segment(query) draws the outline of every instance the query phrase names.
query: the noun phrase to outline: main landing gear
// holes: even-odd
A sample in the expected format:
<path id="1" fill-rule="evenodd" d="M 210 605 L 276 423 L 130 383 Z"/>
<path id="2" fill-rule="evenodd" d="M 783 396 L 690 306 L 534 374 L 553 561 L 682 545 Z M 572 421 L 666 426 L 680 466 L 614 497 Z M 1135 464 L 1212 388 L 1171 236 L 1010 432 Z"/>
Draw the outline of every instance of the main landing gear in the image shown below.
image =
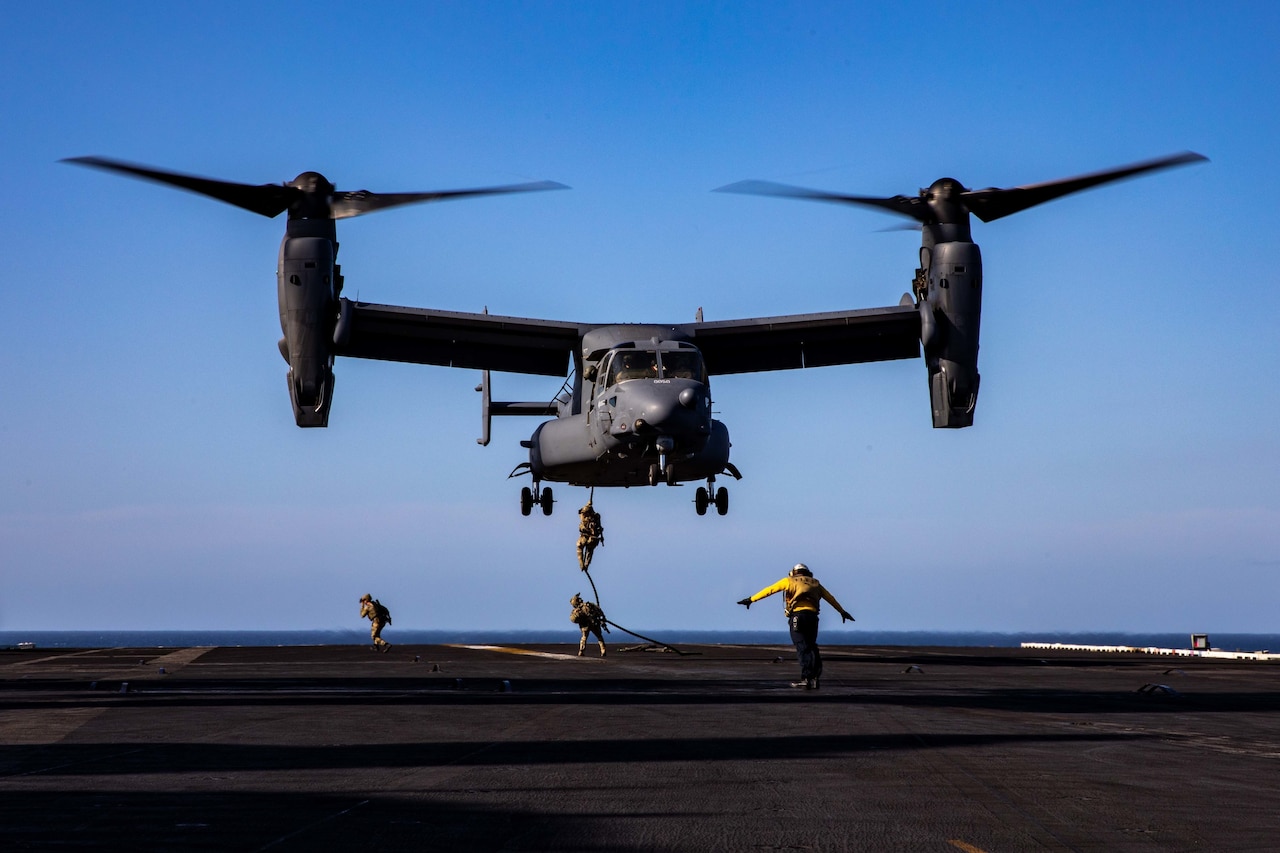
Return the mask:
<path id="1" fill-rule="evenodd" d="M 714 488 L 714 478 L 708 479 L 707 486 L 697 488 L 694 501 L 697 514 L 701 516 L 706 514 L 709 505 L 714 504 L 718 514 L 722 516 L 727 514 L 729 506 L 729 499 L 726 487 Z M 714 489 L 714 498 L 712 496 Z"/>
<path id="2" fill-rule="evenodd" d="M 537 505 L 542 507 L 542 513 L 546 516 L 552 515 L 554 503 L 553 492 L 550 487 L 542 488 L 539 483 L 535 482 L 533 488 L 523 487 L 521 491 L 521 512 L 523 516 L 530 516 L 533 506 Z"/>

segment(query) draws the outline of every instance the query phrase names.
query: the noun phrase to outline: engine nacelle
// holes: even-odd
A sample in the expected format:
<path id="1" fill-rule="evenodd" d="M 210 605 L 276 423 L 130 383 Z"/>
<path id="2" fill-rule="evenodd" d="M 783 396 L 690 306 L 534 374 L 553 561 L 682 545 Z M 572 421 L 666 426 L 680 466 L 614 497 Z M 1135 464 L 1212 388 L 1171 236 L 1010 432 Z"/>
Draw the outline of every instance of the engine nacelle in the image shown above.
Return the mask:
<path id="1" fill-rule="evenodd" d="M 278 296 L 281 327 L 284 335 L 280 350 L 290 365 L 287 380 L 296 422 L 299 427 L 325 427 L 327 423 L 334 384 L 332 343 L 337 310 L 335 296 L 335 247 L 331 240 L 321 237 L 286 237 L 281 243 L 278 268 Z"/>
<path id="2" fill-rule="evenodd" d="M 924 352 L 929 374 L 929 384 L 934 428 L 958 428 L 972 426 L 980 379 L 977 367 L 981 310 L 982 268 L 979 246 L 971 242 L 952 241 L 939 243 L 921 253 L 928 256 L 928 287 L 921 305 Z"/>

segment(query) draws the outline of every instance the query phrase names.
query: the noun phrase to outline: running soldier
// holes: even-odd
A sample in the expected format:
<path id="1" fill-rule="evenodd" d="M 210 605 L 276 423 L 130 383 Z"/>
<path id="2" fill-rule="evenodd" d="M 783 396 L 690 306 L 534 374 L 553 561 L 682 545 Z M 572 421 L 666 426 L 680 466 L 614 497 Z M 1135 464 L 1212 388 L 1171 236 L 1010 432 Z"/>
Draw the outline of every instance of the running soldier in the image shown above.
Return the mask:
<path id="1" fill-rule="evenodd" d="M 377 600 L 373 599 L 371 595 L 366 593 L 360 600 L 361 605 L 360 616 L 371 620 L 371 635 L 375 649 L 384 653 L 391 648 L 391 644 L 381 638 L 380 634 L 384 627 L 391 625 L 392 620 L 388 609 Z"/>

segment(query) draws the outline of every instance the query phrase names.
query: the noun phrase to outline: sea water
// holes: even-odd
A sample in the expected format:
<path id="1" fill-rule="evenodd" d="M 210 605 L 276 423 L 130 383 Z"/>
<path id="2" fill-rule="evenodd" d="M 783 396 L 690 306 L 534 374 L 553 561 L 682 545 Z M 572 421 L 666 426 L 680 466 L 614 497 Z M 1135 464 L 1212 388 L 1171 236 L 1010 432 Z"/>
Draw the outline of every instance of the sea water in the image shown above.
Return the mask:
<path id="1" fill-rule="evenodd" d="M 34 643 L 37 648 L 108 648 L 131 647 L 366 645 L 370 641 L 367 629 L 335 630 L 246 631 L 212 630 L 84 631 L 0 631 L 0 648 L 12 648 L 21 643 Z M 1191 648 L 1191 633 L 1064 632 L 900 631 L 847 630 L 823 627 L 821 638 L 823 645 L 989 647 L 1017 648 L 1022 642 L 1033 642 L 1173 648 Z M 386 628 L 386 637 L 395 644 L 413 645 L 444 644 L 577 643 L 579 635 L 573 625 L 564 630 L 515 630 L 463 631 Z M 775 631 L 719 631 L 636 628 L 636 633 L 669 644 L 790 645 L 785 626 Z M 1280 651 L 1280 634 L 1210 632 L 1208 638 L 1212 648 L 1234 651 Z M 641 641 L 616 629 L 606 639 L 619 644 Z"/>

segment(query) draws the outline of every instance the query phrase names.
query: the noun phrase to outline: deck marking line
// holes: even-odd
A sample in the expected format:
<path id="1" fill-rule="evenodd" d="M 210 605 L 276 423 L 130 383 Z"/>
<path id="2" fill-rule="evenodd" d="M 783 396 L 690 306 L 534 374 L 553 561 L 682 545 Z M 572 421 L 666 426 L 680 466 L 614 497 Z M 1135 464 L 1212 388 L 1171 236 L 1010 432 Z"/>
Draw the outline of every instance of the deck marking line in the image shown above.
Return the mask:
<path id="1" fill-rule="evenodd" d="M 986 853 L 982 849 L 967 843 L 958 839 L 948 839 L 947 843 L 967 853 Z"/>
<path id="2" fill-rule="evenodd" d="M 472 650 L 491 651 L 520 655 L 562 660 L 577 660 L 578 656 L 556 653 L 549 653 L 503 646 L 485 645 L 445 644 L 450 648 L 456 648 Z"/>

